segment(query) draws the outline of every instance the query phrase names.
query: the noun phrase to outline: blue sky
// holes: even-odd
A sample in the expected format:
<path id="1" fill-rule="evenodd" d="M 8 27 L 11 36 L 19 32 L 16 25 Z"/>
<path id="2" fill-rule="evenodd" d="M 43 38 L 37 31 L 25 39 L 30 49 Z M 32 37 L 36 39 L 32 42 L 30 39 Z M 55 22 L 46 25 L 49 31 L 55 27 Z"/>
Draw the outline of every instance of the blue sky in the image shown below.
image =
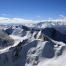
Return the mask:
<path id="1" fill-rule="evenodd" d="M 23 18 L 33 20 L 38 20 L 52 18 L 54 19 L 59 17 L 62 16 L 60 17 L 65 16 L 66 16 L 66 0 L 0 0 L 0 17 L 14 18 Z"/>

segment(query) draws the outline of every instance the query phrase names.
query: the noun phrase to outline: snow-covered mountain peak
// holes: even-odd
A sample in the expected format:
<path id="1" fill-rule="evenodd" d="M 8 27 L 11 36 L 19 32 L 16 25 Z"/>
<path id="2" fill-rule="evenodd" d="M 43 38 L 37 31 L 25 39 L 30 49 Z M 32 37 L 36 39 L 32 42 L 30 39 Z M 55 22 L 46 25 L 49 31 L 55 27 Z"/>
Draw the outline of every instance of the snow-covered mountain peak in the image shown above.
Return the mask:
<path id="1" fill-rule="evenodd" d="M 45 23 L 41 23 L 30 25 L 3 25 L 5 26 L 1 25 L 2 29 L 1 28 L 0 35 L 2 39 L 2 35 L 5 39 L 9 38 L 8 39 L 6 42 L 9 44 L 10 43 L 12 44 L 10 45 L 7 46 L 7 45 L 3 47 L 1 47 L 0 52 L 0 65 L 3 66 L 46 66 L 50 65 L 52 66 L 56 66 L 60 65 L 61 66 L 65 66 L 66 64 L 65 62 L 66 58 L 65 60 L 66 54 L 66 32 L 65 34 L 66 30 L 66 25 L 59 23 L 55 23 L 53 22 L 49 23 L 45 22 L 47 23 L 43 22 Z M 11 42 L 7 42 L 11 39 L 13 40 Z M 61 65 L 63 64 L 63 61 L 65 65 Z M 2 43 L 3 46 L 4 43 Z M 2 41 L 3 42 L 3 38 Z M 4 32 L 1 32 L 2 31 Z"/>

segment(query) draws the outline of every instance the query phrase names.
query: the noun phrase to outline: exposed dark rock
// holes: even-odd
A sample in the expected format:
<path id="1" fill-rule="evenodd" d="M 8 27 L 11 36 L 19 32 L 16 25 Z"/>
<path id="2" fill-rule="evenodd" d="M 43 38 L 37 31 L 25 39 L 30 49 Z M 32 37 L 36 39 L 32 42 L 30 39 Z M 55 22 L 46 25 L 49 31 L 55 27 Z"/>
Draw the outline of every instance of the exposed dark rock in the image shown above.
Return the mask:
<path id="1" fill-rule="evenodd" d="M 54 40 L 59 41 L 65 42 L 66 44 L 66 34 L 63 34 L 59 31 L 53 28 L 46 28 L 42 30 L 43 33 Z"/>
<path id="2" fill-rule="evenodd" d="M 1 30 L 0 31 L 0 48 L 2 48 L 6 47 L 10 45 L 13 45 L 14 44 L 14 40 L 10 37 L 8 37 L 10 36 Z"/>

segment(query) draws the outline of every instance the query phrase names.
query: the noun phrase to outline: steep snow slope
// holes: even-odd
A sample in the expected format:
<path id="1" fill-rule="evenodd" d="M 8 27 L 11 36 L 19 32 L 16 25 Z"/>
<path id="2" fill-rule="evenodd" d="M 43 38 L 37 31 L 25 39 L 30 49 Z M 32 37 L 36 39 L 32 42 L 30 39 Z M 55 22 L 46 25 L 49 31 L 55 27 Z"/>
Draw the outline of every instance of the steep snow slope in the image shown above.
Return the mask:
<path id="1" fill-rule="evenodd" d="M 15 47 L 16 46 L 21 42 L 26 39 L 27 39 L 27 36 L 21 37 L 13 35 L 10 35 L 11 38 L 14 39 L 15 43 L 14 41 L 14 44 L 9 46 L 5 48 L 0 50 L 0 54 L 6 52 L 8 52 L 11 47 Z"/>
<path id="2" fill-rule="evenodd" d="M 59 28 L 63 28 L 62 26 L 66 26 L 62 24 L 56 23 L 57 24 L 53 23 L 42 23 L 35 25 L 34 27 L 34 24 L 32 28 L 32 25 L 30 28 L 28 25 L 24 26 L 26 25 L 22 26 L 22 25 L 17 27 L 15 26 L 11 26 L 11 29 L 9 28 L 8 27 L 9 31 L 7 30 L 8 31 L 4 30 L 4 32 L 6 32 L 9 36 L 9 37 L 13 39 L 14 41 L 13 45 L 10 45 L 4 48 L 0 49 L 0 66 L 60 66 L 58 65 L 63 66 L 65 66 L 66 64 L 65 62 L 66 58 L 66 34 L 64 33 L 66 28 L 66 27 L 64 27 L 64 30 L 63 30 Z M 58 26 L 59 26 L 61 27 L 58 28 Z M 9 32 L 10 31 L 12 32 Z"/>

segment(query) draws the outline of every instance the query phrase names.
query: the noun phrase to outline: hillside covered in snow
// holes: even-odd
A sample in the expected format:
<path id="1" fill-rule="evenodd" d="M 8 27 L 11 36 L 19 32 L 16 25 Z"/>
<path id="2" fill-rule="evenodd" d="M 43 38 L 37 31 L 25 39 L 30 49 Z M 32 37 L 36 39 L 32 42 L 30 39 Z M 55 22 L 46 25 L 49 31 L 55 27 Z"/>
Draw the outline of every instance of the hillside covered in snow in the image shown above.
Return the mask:
<path id="1" fill-rule="evenodd" d="M 22 24 L 24 25 L 16 24 L 10 24 L 2 25 L 1 23 L 0 28 L 0 66 L 60 66 L 58 65 L 62 66 L 66 66 L 66 61 L 65 63 L 66 57 L 66 24 L 59 22 L 39 22 L 41 23 L 31 24 Z"/>

